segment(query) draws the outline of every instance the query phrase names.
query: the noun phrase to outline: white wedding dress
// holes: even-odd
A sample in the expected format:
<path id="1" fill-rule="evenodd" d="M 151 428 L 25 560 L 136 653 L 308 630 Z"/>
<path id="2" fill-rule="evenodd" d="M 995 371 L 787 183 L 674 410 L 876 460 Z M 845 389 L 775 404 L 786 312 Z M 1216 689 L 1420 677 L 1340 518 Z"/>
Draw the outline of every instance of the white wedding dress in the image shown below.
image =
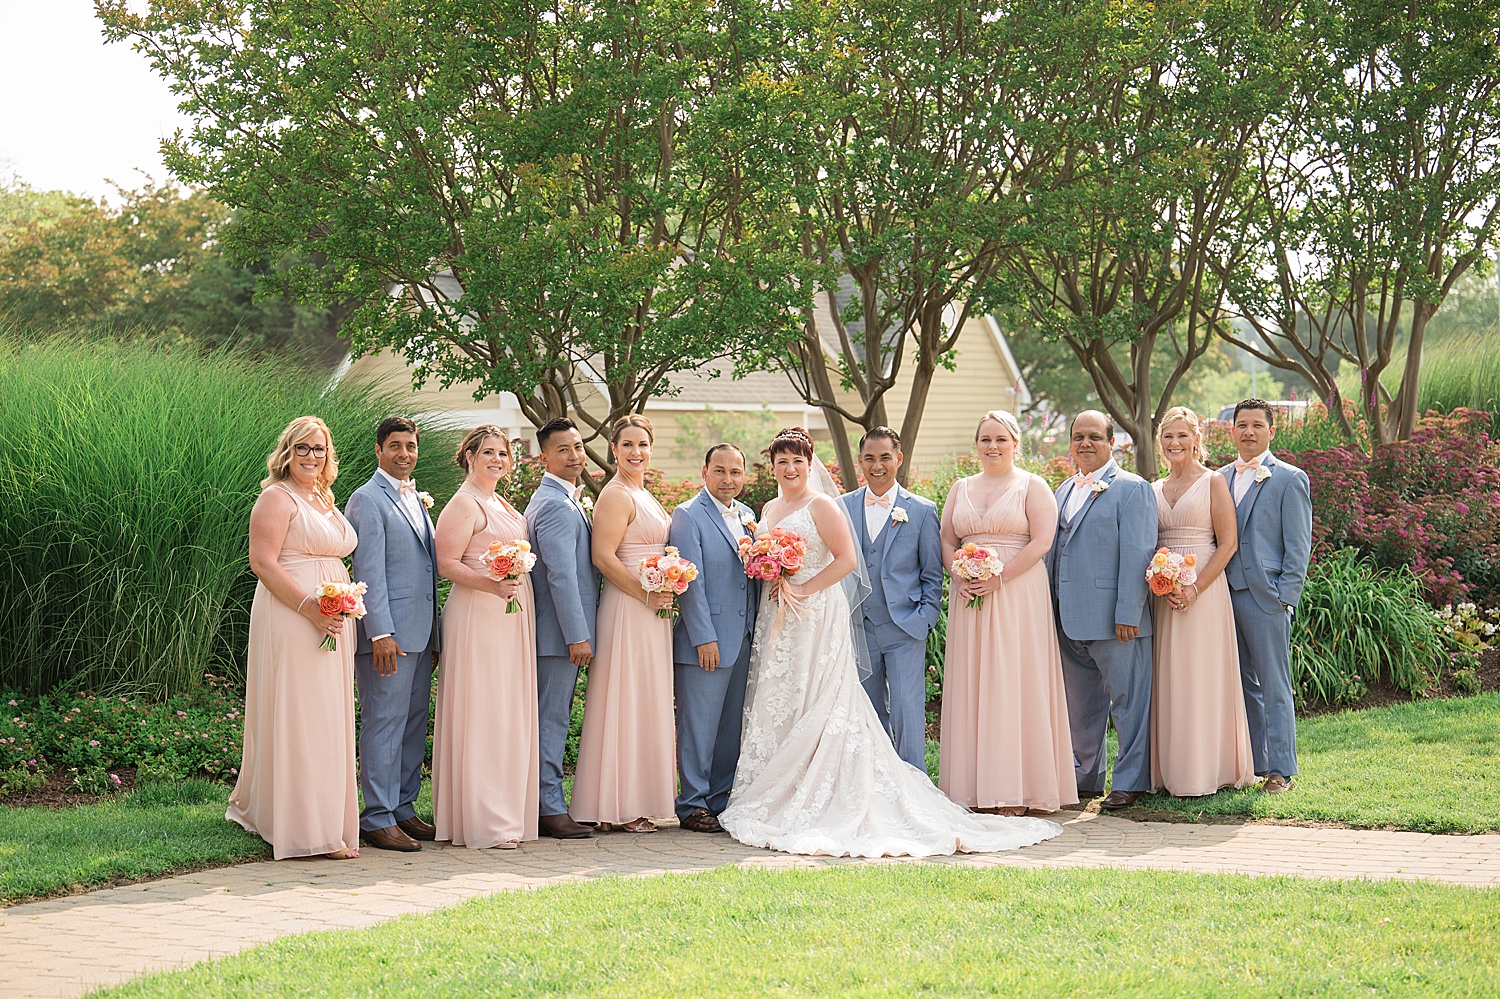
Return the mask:
<path id="1" fill-rule="evenodd" d="M 1043 819 L 975 814 L 948 799 L 923 772 L 900 760 L 859 681 L 848 600 L 840 586 L 830 587 L 805 599 L 802 619 L 769 599 L 770 587 L 764 589 L 753 645 L 740 756 L 728 807 L 719 817 L 720 825 L 741 843 L 797 854 L 839 856 L 926 856 L 1013 850 L 1060 835 L 1061 826 Z M 806 507 L 785 517 L 780 525 L 806 539 L 809 553 L 792 581 L 809 580 L 833 560 Z"/>

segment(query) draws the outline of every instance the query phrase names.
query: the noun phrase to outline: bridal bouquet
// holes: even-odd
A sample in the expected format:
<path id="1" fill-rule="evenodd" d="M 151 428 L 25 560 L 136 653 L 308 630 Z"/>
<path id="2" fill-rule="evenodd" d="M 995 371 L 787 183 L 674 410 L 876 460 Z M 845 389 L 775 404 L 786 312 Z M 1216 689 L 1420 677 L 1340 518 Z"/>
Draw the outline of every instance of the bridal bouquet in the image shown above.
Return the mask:
<path id="1" fill-rule="evenodd" d="M 950 568 L 950 574 L 955 577 L 974 582 L 986 580 L 1003 573 L 1004 566 L 997 552 L 990 548 L 970 542 L 963 545 L 956 553 Z M 971 595 L 965 602 L 965 608 L 978 609 L 983 606 L 984 595 Z"/>
<path id="2" fill-rule="evenodd" d="M 367 588 L 365 582 L 348 582 L 328 581 L 319 584 L 314 594 L 318 600 L 320 612 L 326 616 L 339 616 L 358 619 L 365 616 L 366 611 L 362 598 Z M 321 642 L 319 648 L 328 651 L 337 651 L 337 637 L 329 633 Z"/>
<path id="3" fill-rule="evenodd" d="M 530 572 L 535 566 L 536 558 L 527 540 L 520 539 L 510 542 L 491 542 L 482 560 L 491 578 L 500 581 L 520 578 Z M 522 608 L 518 598 L 512 595 L 507 602 L 506 613 L 516 613 Z"/>
<path id="4" fill-rule="evenodd" d="M 688 584 L 697 578 L 698 570 L 693 563 L 681 557 L 677 548 L 668 546 L 662 555 L 652 555 L 641 559 L 638 568 L 639 580 L 643 589 L 649 593 L 669 592 L 674 595 L 672 605 L 657 611 L 657 616 L 666 619 L 674 619 L 677 612 L 677 597 L 686 591 Z"/>
<path id="5" fill-rule="evenodd" d="M 807 553 L 807 543 L 802 537 L 779 528 L 772 528 L 768 534 L 759 538 L 741 537 L 738 543 L 740 558 L 745 568 L 746 575 L 753 579 L 772 582 L 784 573 L 791 574 L 798 571 Z"/>
<path id="6" fill-rule="evenodd" d="M 1180 591 L 1181 587 L 1194 584 L 1197 578 L 1196 566 L 1196 556 L 1191 554 L 1183 555 L 1164 547 L 1156 552 L 1146 571 L 1145 577 L 1153 594 L 1163 596 Z"/>

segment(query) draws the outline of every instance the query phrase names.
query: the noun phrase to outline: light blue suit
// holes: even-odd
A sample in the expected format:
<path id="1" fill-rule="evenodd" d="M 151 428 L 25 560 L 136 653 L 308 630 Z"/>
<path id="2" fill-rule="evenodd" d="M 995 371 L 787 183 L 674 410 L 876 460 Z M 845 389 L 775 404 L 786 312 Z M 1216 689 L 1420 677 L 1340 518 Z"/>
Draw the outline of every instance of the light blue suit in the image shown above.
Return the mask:
<path id="1" fill-rule="evenodd" d="M 940 617 L 943 573 L 939 516 L 936 504 L 896 485 L 891 514 L 898 508 L 906 513 L 905 523 L 890 519 L 875 538 L 870 537 L 865 515 L 866 486 L 841 496 L 852 522 L 869 572 L 871 591 L 858 610 L 871 658 L 871 673 L 863 682 L 881 723 L 891 737 L 901 759 L 925 772 L 925 681 L 927 636 Z"/>
<path id="2" fill-rule="evenodd" d="M 1107 763 L 1106 730 L 1112 718 L 1120 743 L 1111 783 L 1114 790 L 1139 792 L 1151 790 L 1149 723 L 1152 676 L 1152 620 L 1145 571 L 1156 549 L 1159 517 L 1153 488 L 1145 480 L 1111 463 L 1095 475 L 1107 488 L 1090 495 L 1071 520 L 1063 515 L 1074 486 L 1071 478 L 1057 489 L 1059 527 L 1046 560 L 1053 593 L 1079 795 L 1103 793 Z M 1116 637 L 1115 624 L 1138 626 L 1139 638 L 1122 644 Z"/>
<path id="3" fill-rule="evenodd" d="M 536 627 L 540 764 L 540 815 L 559 815 L 567 811 L 563 790 L 563 761 L 578 670 L 569 660 L 568 645 L 587 641 L 597 655 L 596 614 L 601 580 L 591 558 L 591 523 L 564 486 L 544 476 L 525 510 L 530 542 L 538 561 L 531 574 L 536 608 Z"/>
<path id="4" fill-rule="evenodd" d="M 441 645 L 433 524 L 424 508 L 420 524 L 414 524 L 400 507 L 398 490 L 379 472 L 351 495 L 345 513 L 359 537 L 352 559 L 352 579 L 366 583 L 366 616 L 358 621 L 355 666 L 360 702 L 360 782 L 365 797 L 359 823 L 366 832 L 386 828 L 414 816 L 425 754 L 434 653 Z M 396 673 L 382 677 L 374 671 L 371 636 L 392 635 L 406 657 L 397 659 Z"/>
<path id="5" fill-rule="evenodd" d="M 716 815 L 726 807 L 739 755 L 747 676 L 759 597 L 759 583 L 747 578 L 738 554 L 738 544 L 715 501 L 705 489 L 673 511 L 669 543 L 699 568 L 699 576 L 679 598 L 680 615 L 674 629 L 673 649 L 680 785 L 675 807 L 680 819 L 696 808 L 704 808 Z M 700 668 L 696 646 L 717 642 L 721 664 L 712 672 Z M 754 515 L 747 505 L 735 501 L 731 507 L 740 523 Z"/>
<path id="6" fill-rule="evenodd" d="M 1300 469 L 1268 453 L 1261 460 L 1272 475 L 1260 483 L 1251 482 L 1236 507 L 1239 547 L 1225 568 L 1235 615 L 1242 682 L 1256 774 L 1277 774 L 1290 778 L 1297 773 L 1295 715 L 1289 656 L 1291 617 L 1303 589 L 1311 550 L 1312 509 L 1308 476 Z M 1236 470 L 1232 463 L 1221 469 L 1233 493 Z"/>

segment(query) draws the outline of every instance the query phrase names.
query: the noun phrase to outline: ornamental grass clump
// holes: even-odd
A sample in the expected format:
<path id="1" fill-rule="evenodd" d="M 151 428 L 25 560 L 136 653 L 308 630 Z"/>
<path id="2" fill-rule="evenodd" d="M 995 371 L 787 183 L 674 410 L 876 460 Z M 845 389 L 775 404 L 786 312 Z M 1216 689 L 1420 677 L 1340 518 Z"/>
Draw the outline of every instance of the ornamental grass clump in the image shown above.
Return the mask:
<path id="1" fill-rule="evenodd" d="M 327 375 L 287 362 L 251 359 L 146 339 L 127 341 L 0 333 L 0 517 L 0 687 L 36 695 L 60 688 L 158 696 L 183 689 L 209 670 L 233 677 L 242 675 L 250 605 L 256 581 L 247 568 L 247 524 L 269 453 L 282 429 L 296 416 L 317 413 L 331 426 L 342 464 L 336 488 L 340 501 L 374 472 L 374 427 L 400 404 L 394 396 L 348 382 L 329 389 Z M 456 484 L 445 455 L 455 447 L 440 433 L 428 433 L 422 443 L 436 454 L 418 469 L 423 488 L 445 499 Z"/>
<path id="2" fill-rule="evenodd" d="M 1299 703 L 1349 704 L 1363 697 L 1371 680 L 1380 679 L 1392 687 L 1416 698 L 1428 693 L 1448 661 L 1449 646 L 1440 622 L 1423 600 L 1421 580 L 1409 569 L 1382 570 L 1367 556 L 1347 548 L 1317 562 L 1311 568 L 1293 620 L 1291 670 Z"/>

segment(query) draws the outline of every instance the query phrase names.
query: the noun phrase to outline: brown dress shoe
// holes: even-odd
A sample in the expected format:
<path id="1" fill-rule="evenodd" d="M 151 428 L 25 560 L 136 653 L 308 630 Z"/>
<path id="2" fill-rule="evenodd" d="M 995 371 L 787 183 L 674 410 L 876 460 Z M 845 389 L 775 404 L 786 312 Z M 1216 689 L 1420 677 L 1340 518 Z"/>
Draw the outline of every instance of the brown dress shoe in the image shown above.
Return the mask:
<path id="1" fill-rule="evenodd" d="M 553 815 L 539 815 L 539 835 L 562 839 L 572 839 L 591 838 L 594 834 L 590 828 L 575 821 L 566 812 Z"/>
<path id="2" fill-rule="evenodd" d="M 1265 779 L 1262 789 L 1265 793 L 1272 794 L 1284 792 L 1291 787 L 1291 779 L 1282 775 L 1276 774 L 1270 774 Z"/>
<path id="3" fill-rule="evenodd" d="M 398 820 L 397 825 L 400 829 L 414 840 L 423 841 L 435 841 L 435 826 L 422 820 L 416 816 L 406 819 Z"/>
<path id="4" fill-rule="evenodd" d="M 361 840 L 379 849 L 406 852 L 413 852 L 421 850 L 421 845 L 396 826 L 392 826 L 382 829 L 361 832 Z"/>
<path id="5" fill-rule="evenodd" d="M 705 808 L 697 807 L 692 809 L 688 815 L 680 819 L 681 828 L 700 833 L 718 833 L 724 831 L 717 818 Z"/>
<path id="6" fill-rule="evenodd" d="M 1099 802 L 1099 808 L 1106 810 L 1116 810 L 1131 807 L 1145 792 L 1122 791 L 1116 790 L 1111 792 Z"/>

